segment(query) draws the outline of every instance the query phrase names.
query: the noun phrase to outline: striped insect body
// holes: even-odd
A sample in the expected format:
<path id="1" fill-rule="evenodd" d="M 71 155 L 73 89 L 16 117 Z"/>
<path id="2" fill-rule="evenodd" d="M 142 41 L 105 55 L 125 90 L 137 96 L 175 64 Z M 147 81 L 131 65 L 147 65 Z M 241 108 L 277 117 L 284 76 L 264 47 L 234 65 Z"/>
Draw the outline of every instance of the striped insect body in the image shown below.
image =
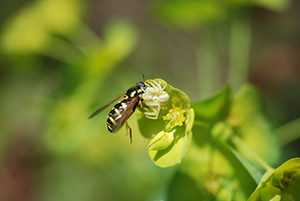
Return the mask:
<path id="1" fill-rule="evenodd" d="M 136 85 L 130 88 L 126 91 L 124 95 L 117 98 L 112 101 L 99 109 L 92 114 L 89 118 L 91 118 L 102 112 L 105 109 L 113 103 L 119 99 L 122 98 L 122 100 L 118 101 L 109 113 L 108 117 L 106 122 L 108 131 L 113 133 L 118 131 L 122 126 L 125 122 L 127 124 L 126 125 L 129 130 L 130 140 L 130 145 L 132 142 L 132 131 L 130 127 L 127 122 L 127 121 L 134 112 L 136 108 L 142 104 L 144 100 L 143 99 L 143 94 L 145 93 L 146 89 L 148 86 L 143 82 L 138 82 Z"/>

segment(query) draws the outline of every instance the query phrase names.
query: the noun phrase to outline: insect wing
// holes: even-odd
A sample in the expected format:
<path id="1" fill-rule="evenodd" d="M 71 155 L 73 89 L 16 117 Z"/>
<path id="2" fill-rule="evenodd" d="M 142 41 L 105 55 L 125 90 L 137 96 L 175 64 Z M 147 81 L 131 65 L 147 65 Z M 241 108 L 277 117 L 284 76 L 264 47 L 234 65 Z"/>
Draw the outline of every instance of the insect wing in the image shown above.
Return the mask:
<path id="1" fill-rule="evenodd" d="M 122 97 L 123 95 L 119 97 L 118 97 L 110 102 L 99 109 L 97 110 L 90 116 L 89 116 L 88 120 L 89 119 L 99 114 L 100 113 L 113 103 Z"/>
<path id="2" fill-rule="evenodd" d="M 118 109 L 120 114 L 116 116 L 115 117 L 115 127 L 113 132 L 115 132 L 119 130 L 126 121 L 127 120 L 129 119 L 133 112 L 132 110 L 135 109 L 136 104 L 139 99 L 138 97 L 134 97 L 129 101 L 124 104 L 120 107 Z"/>

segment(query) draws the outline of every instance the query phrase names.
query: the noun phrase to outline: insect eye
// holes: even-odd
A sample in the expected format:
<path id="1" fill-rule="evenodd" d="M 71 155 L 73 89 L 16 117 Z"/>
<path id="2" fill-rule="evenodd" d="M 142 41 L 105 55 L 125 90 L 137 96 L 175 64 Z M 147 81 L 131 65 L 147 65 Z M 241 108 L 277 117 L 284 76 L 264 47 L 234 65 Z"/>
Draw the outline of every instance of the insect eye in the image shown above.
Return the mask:
<path id="1" fill-rule="evenodd" d="M 146 89 L 148 87 L 144 82 L 140 82 L 136 83 L 136 86 L 141 87 L 139 88 Z"/>

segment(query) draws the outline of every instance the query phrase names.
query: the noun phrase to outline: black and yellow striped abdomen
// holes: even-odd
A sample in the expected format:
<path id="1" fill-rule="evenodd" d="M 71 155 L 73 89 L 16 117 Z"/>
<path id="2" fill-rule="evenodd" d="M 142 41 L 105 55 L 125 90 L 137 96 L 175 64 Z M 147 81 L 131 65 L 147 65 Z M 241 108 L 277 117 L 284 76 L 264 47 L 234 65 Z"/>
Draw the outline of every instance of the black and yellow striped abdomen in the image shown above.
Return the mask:
<path id="1" fill-rule="evenodd" d="M 115 132 L 119 130 L 120 128 L 124 123 L 131 115 L 135 110 L 138 105 L 142 102 L 142 96 L 141 96 L 144 92 L 146 85 L 142 82 L 139 83 L 127 90 L 123 97 L 123 99 L 116 104 L 111 110 L 107 118 L 107 123 L 106 121 L 107 127 L 109 132 Z"/>
<path id="2" fill-rule="evenodd" d="M 119 101 L 111 110 L 107 118 L 107 123 L 106 121 L 107 127 L 109 132 L 114 132 L 118 131 L 120 127 L 121 127 L 123 123 L 121 123 L 124 118 L 123 118 L 127 110 L 128 104 L 125 102 L 128 100 L 121 100 L 123 101 Z"/>

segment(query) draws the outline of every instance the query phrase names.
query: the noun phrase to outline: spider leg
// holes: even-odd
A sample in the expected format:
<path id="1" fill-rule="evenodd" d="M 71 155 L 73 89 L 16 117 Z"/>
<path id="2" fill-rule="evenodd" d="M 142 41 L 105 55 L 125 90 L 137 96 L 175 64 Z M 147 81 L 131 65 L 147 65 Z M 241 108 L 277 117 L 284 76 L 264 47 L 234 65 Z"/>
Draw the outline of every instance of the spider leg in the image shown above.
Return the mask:
<path id="1" fill-rule="evenodd" d="M 159 91 L 161 87 L 160 86 L 160 79 L 158 84 L 155 80 L 151 80 L 150 82 L 153 89 L 154 87 L 156 91 Z"/>
<path id="2" fill-rule="evenodd" d="M 161 84 L 160 80 L 158 80 L 158 83 L 155 81 L 154 80 L 155 84 L 156 90 L 160 92 L 161 87 L 160 83 Z"/>
<path id="3" fill-rule="evenodd" d="M 167 84 L 161 89 L 160 93 L 166 88 Z"/>
<path id="4" fill-rule="evenodd" d="M 161 81 L 159 80 L 157 81 L 159 82 L 157 82 L 153 80 L 155 86 L 154 86 L 157 92 L 156 93 L 156 94 L 160 94 L 166 87 L 168 85 L 165 85 L 162 89 L 161 85 Z"/>
<path id="5" fill-rule="evenodd" d="M 145 104 L 148 106 L 149 106 L 149 108 L 153 111 L 151 112 L 144 112 L 144 114 L 145 114 L 147 118 L 153 119 L 157 119 L 159 114 L 160 108 L 160 104 L 156 102 L 150 102 Z"/>
<path id="6" fill-rule="evenodd" d="M 160 104 L 158 104 L 156 117 L 155 118 L 157 119 L 161 108 Z"/>

